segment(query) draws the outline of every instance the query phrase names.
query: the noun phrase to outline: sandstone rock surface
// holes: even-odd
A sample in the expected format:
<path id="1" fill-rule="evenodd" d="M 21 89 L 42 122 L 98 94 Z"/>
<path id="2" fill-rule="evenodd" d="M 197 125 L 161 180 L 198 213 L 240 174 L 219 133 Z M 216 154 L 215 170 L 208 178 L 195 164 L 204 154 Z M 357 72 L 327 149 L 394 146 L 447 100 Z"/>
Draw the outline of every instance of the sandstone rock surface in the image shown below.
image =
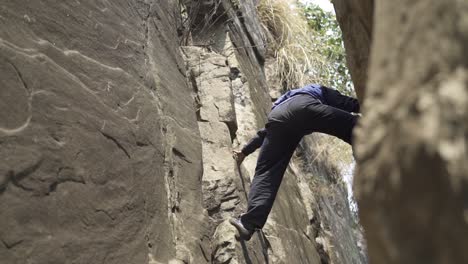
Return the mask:
<path id="1" fill-rule="evenodd" d="M 314 152 L 298 154 L 289 169 L 268 225 L 248 243 L 240 243 L 234 239 L 234 229 L 226 220 L 245 210 L 248 187 L 255 167 L 255 153 L 239 168 L 231 157 L 231 151 L 247 141 L 264 123 L 271 104 L 269 82 L 264 72 L 267 46 L 256 14 L 254 1 L 190 1 L 201 6 L 196 21 L 215 22 L 188 33 L 186 6 L 169 0 L 101 1 L 5 1 L 0 4 L 0 149 L 0 254 L 2 263 L 190 263 L 194 264 L 209 263 L 365 263 L 365 257 L 357 252 L 356 235 L 342 231 L 352 224 L 345 194 L 326 153 L 310 162 Z M 314 147 L 315 139 L 310 139 L 301 147 L 306 150 Z M 329 185 L 331 191 L 325 196 L 317 190 Z M 312 163 L 306 168 L 302 163 Z M 322 179 L 317 186 L 316 178 Z"/>
<path id="2" fill-rule="evenodd" d="M 131 2 L 87 1 L 64 2 L 42 1 L 1 1 L 0 10 L 2 25 L 0 29 L 1 79 L 0 157 L 1 185 L 0 210 L 1 232 L 0 254 L 4 263 L 144 263 L 151 259 L 164 263 L 176 258 L 188 259 L 200 264 L 205 259 L 200 249 L 205 248 L 202 235 L 204 227 L 200 178 L 202 174 L 201 145 L 190 89 L 186 81 L 183 61 L 178 49 L 175 18 L 170 11 L 175 9 L 174 3 L 167 1 L 135 1 Z"/>
<path id="3" fill-rule="evenodd" d="M 468 192 L 467 155 L 468 86 L 466 65 L 467 57 L 466 46 L 468 22 L 465 18 L 468 14 L 468 3 L 458 1 L 403 1 L 397 7 L 385 1 L 376 1 L 375 20 L 375 32 L 368 86 L 365 112 L 359 137 L 359 197 L 362 213 L 362 218 L 368 238 L 371 261 L 378 263 L 464 263 L 468 258 L 468 221 L 466 214 Z"/>
<path id="4" fill-rule="evenodd" d="M 346 50 L 346 58 L 356 92 L 359 99 L 363 102 L 366 98 L 365 93 L 367 90 L 368 66 L 371 46 L 373 27 L 374 4 L 374 0 L 332 0 L 335 8 L 337 18 L 342 31 L 343 39 Z"/>
<path id="5" fill-rule="evenodd" d="M 357 159 L 358 165 L 356 184 L 361 218 L 368 240 L 370 263 L 465 263 L 467 259 L 468 233 L 467 204 L 467 152 L 468 88 L 466 64 L 467 60 L 466 44 L 468 38 L 467 3 L 462 1 L 401 1 L 397 3 L 386 1 L 349 1 L 335 0 L 334 4 L 344 33 L 346 47 L 353 77 L 358 89 L 366 81 L 364 76 L 368 75 L 367 86 L 357 94 L 365 101 L 360 128 L 357 132 Z M 370 61 L 357 64 L 368 52 L 371 46 Z M 371 44 L 368 32 L 365 28 L 373 28 Z M 364 78 L 356 77 L 356 72 Z M 372 5 L 375 9 L 372 15 Z"/>

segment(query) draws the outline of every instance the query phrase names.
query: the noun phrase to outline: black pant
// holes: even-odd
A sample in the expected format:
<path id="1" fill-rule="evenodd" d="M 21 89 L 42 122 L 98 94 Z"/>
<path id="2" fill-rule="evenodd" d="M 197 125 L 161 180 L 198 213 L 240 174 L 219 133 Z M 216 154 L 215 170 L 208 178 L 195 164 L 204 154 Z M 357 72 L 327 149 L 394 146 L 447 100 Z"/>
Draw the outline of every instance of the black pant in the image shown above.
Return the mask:
<path id="1" fill-rule="evenodd" d="M 247 213 L 241 216 L 242 223 L 249 229 L 262 228 L 266 221 L 271 210 L 285 171 L 296 148 L 303 136 L 315 132 L 325 133 L 340 138 L 351 145 L 352 139 L 352 131 L 358 118 L 349 112 L 359 112 L 359 104 L 356 99 L 342 95 L 334 90 L 324 90 L 324 96 L 328 105 L 308 95 L 297 95 L 277 107 L 269 114 L 266 126 L 267 133 L 261 148 L 257 163 L 255 174 L 250 188 Z"/>

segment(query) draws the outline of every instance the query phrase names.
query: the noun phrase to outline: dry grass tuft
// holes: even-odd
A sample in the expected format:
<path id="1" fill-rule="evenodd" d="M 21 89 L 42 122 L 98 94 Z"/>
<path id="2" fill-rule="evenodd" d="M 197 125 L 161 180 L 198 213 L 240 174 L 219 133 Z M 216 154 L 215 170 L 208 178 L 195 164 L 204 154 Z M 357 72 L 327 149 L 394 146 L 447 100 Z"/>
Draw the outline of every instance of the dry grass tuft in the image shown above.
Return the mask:
<path id="1" fill-rule="evenodd" d="M 263 26 L 268 36 L 269 48 L 276 60 L 277 74 L 283 88 L 289 89 L 299 87 L 309 83 L 326 83 L 319 76 L 321 71 L 326 70 L 326 59 L 319 52 L 319 43 L 314 42 L 316 34 L 307 24 L 305 17 L 301 15 L 291 3 L 286 0 L 260 0 L 257 10 Z"/>

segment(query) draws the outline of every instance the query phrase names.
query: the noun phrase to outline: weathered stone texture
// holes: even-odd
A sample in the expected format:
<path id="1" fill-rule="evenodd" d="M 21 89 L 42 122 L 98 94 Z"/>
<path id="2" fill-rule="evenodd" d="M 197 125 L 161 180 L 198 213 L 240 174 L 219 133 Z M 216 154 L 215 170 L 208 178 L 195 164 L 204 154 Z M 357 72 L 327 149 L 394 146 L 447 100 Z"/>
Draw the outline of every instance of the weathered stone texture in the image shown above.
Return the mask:
<path id="1" fill-rule="evenodd" d="M 358 98 L 363 102 L 366 97 L 365 97 L 368 75 L 368 65 L 369 61 L 373 27 L 374 0 L 332 0 L 335 8 L 337 18 L 342 31 L 343 39 L 346 51 L 346 56 L 347 62 Z"/>
<path id="2" fill-rule="evenodd" d="M 167 15 L 173 13 L 175 6 L 167 1 L 110 2 L 106 1 L 55 2 L 51 1 L 2 1 L 0 8 L 0 67 L 2 72 L 0 106 L 0 167 L 1 179 L 0 210 L 1 232 L 0 254 L 4 263 L 144 263 L 152 260 L 165 263 L 176 256 L 201 263 L 204 258 L 200 250 L 203 214 L 201 194 L 201 146 L 191 95 L 182 70 L 184 66 L 178 50 L 174 18 Z"/>
<path id="3" fill-rule="evenodd" d="M 221 2 L 228 18 L 227 24 L 234 50 L 235 50 L 239 64 L 242 69 L 243 77 L 249 84 L 250 90 L 254 103 L 257 107 L 253 108 L 256 117 L 258 122 L 257 125 L 261 126 L 265 123 L 266 114 L 270 111 L 271 105 L 271 99 L 269 96 L 269 89 L 263 68 L 265 59 L 265 37 L 263 32 L 259 26 L 252 26 L 253 31 L 247 31 L 244 21 L 247 16 L 258 16 L 253 12 L 246 12 L 251 9 L 254 1 L 248 0 L 240 0 L 239 5 L 239 9 L 232 3 L 236 1 L 222 0 Z M 250 18 L 251 21 L 259 21 L 259 18 Z"/>
<path id="4" fill-rule="evenodd" d="M 210 39 L 209 45 L 179 47 L 179 35 L 183 29 L 180 7 L 175 1 L 5 1 L 0 5 L 0 158 L 0 254 L 2 263 L 197 263 L 324 263 L 363 263 L 354 255 L 342 258 L 334 256 L 355 250 L 356 240 L 344 231 L 351 218 L 345 209 L 346 195 L 330 175 L 328 155 L 312 162 L 316 171 L 310 172 L 301 165 L 306 159 L 297 156 L 288 171 L 267 227 L 247 243 L 240 243 L 234 239 L 235 229 L 225 220 L 245 210 L 248 187 L 255 167 L 255 153 L 238 168 L 231 156 L 232 150 L 245 142 L 265 123 L 271 100 L 267 83 L 275 84 L 265 76 L 266 47 L 253 0 L 215 2 L 203 1 L 203 10 L 210 10 L 213 4 L 220 9 L 213 13 L 216 23 L 191 33 L 196 45 Z M 324 177 L 323 185 L 332 185 L 333 190 L 321 199 L 313 182 L 313 177 Z M 313 141 L 305 143 L 304 149 L 315 145 Z"/>
<path id="5" fill-rule="evenodd" d="M 464 263 L 468 260 L 468 221 L 467 217 L 468 185 L 467 149 L 468 135 L 468 73 L 467 68 L 468 54 L 467 50 L 468 32 L 468 3 L 464 1 L 376 1 L 372 50 L 364 112 L 357 138 L 358 175 L 356 180 L 361 216 L 368 242 L 371 263 Z"/>
<path id="6" fill-rule="evenodd" d="M 309 224 L 306 235 L 315 240 L 317 250 L 323 263 L 367 263 L 366 249 L 363 244 L 361 231 L 355 215 L 351 212 L 345 183 L 340 169 L 330 150 L 337 147 L 337 142 L 331 141 L 328 136 L 320 134 L 313 134 L 304 138 L 300 144 L 294 156 L 290 167 L 294 173 L 293 177 L 299 186 L 301 194 L 309 220 Z"/>

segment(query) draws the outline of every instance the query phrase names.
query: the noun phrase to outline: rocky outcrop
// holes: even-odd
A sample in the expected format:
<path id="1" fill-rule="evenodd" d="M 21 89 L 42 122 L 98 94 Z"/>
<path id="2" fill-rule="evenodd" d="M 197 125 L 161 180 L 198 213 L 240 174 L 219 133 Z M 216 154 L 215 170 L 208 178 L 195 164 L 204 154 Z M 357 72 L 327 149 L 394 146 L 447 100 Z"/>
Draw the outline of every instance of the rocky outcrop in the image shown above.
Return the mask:
<path id="1" fill-rule="evenodd" d="M 1 176 L 0 218 L 2 228 L 0 232 L 0 254 L 4 263 L 146 263 L 151 260 L 155 263 L 166 263 L 173 258 L 201 264 L 210 253 L 204 237 L 205 223 L 200 179 L 203 173 L 201 160 L 202 148 L 190 89 L 185 78 L 185 67 L 177 44 L 175 6 L 171 1 L 135 1 L 130 3 L 101 1 L 51 2 L 3 1 L 0 10 L 2 25 L 0 32 L 1 97 L 0 140 Z"/>
<path id="2" fill-rule="evenodd" d="M 359 99 L 363 102 L 366 97 L 365 95 L 367 83 L 367 74 L 373 27 L 374 0 L 332 0 L 335 8 L 337 19 L 342 30 L 343 39 L 346 50 L 346 58 L 356 92 Z"/>
<path id="3" fill-rule="evenodd" d="M 232 228 L 226 225 L 225 219 L 244 211 L 248 188 L 248 184 L 253 176 L 256 156 L 248 157 L 240 168 L 233 167 L 232 161 L 224 155 L 249 140 L 256 130 L 264 125 L 266 115 L 271 104 L 270 89 L 266 84 L 280 86 L 275 80 L 267 78 L 262 65 L 270 60 L 264 58 L 264 52 L 255 48 L 265 45 L 258 41 L 262 31 L 253 30 L 247 31 L 239 17 L 242 13 L 245 20 L 255 20 L 255 17 L 246 19 L 255 14 L 242 9 L 238 10 L 228 2 L 222 2 L 227 11 L 230 23 L 227 28 L 223 24 L 217 25 L 211 24 L 211 29 L 193 36 L 194 44 L 205 48 L 207 40 L 219 40 L 210 46 L 212 50 L 204 48 L 186 47 L 182 48 L 187 56 L 191 80 L 199 102 L 199 124 L 203 139 L 205 168 L 203 180 L 206 205 L 216 228 L 213 244 L 215 262 L 220 264 L 224 261 L 254 263 L 367 263 L 365 254 L 358 246 L 358 226 L 349 209 L 346 191 L 337 169 L 331 163 L 328 152 L 323 150 L 315 137 L 309 137 L 302 145 L 302 153 L 295 157 L 287 173 L 269 221 L 263 231 L 245 246 L 239 247 L 232 238 Z M 234 111 L 221 111 L 210 117 L 202 114 L 214 102 L 219 105 L 218 109 L 230 108 L 232 95 L 234 99 Z M 221 112 L 235 112 L 236 124 L 231 125 L 222 118 Z M 250 34 L 258 37 L 246 38 Z M 229 145 L 229 139 L 233 140 L 233 145 Z M 230 128 L 231 139 L 227 136 Z M 233 133 L 233 127 L 238 129 Z"/>
<path id="4" fill-rule="evenodd" d="M 358 166 L 356 182 L 361 219 L 368 239 L 370 262 L 375 263 L 465 263 L 468 258 L 466 249 L 468 242 L 467 196 L 468 192 L 466 160 L 468 103 L 467 76 L 466 63 L 467 59 L 466 44 L 468 34 L 466 16 L 468 12 L 468 5 L 459 1 L 402 1 L 397 4 L 386 1 L 376 1 L 374 18 L 372 51 L 366 91 L 361 93 L 365 98 L 364 112 L 357 138 L 357 156 Z M 362 49 L 348 45 L 347 52 L 359 60 Z M 362 23 L 360 12 L 347 15 L 353 18 L 355 26 Z M 342 28 L 349 36 L 360 30 L 359 26 Z M 351 10 L 360 10 L 368 5 L 356 2 Z M 367 13 L 365 21 L 371 21 L 371 15 Z M 362 41 L 357 33 L 354 42 Z M 369 43 L 361 43 L 365 48 Z M 361 71 L 359 65 L 355 71 Z"/>
<path id="5" fill-rule="evenodd" d="M 254 2 L 249 0 L 212 2 L 194 1 L 180 5 L 172 1 L 137 0 L 128 2 L 88 1 L 53 3 L 49 1 L 4 1 L 0 8 L 0 66 L 2 74 L 0 89 L 0 159 L 0 255 L 5 263 L 247 263 L 366 263 L 365 257 L 360 251 L 354 226 L 355 221 L 347 205 L 346 191 L 326 151 L 314 152 L 320 139 L 311 137 L 304 141 L 289 168 L 268 225 L 248 243 L 240 243 L 234 239 L 234 230 L 227 220 L 245 210 L 248 189 L 255 165 L 255 155 L 250 156 L 239 168 L 231 157 L 231 151 L 243 144 L 263 125 L 271 104 L 269 84 L 274 84 L 264 72 L 267 56 L 263 32 L 256 16 Z"/>

